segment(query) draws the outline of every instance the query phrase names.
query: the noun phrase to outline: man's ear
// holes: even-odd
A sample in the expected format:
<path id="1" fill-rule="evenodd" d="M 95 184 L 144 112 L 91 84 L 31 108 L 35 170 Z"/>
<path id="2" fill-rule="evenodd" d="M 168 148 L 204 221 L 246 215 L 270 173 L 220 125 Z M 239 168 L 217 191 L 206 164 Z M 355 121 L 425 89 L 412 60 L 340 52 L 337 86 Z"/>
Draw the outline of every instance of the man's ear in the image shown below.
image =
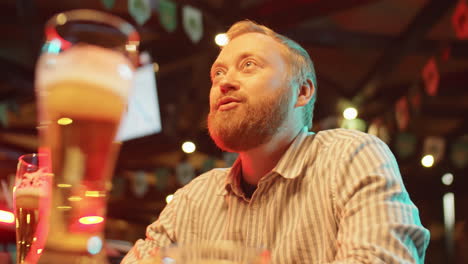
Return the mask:
<path id="1" fill-rule="evenodd" d="M 312 79 L 305 79 L 307 80 L 298 87 L 299 90 L 297 100 L 295 106 L 295 107 L 299 107 L 307 105 L 311 99 L 315 91 L 315 88 L 313 82 L 310 80 Z"/>

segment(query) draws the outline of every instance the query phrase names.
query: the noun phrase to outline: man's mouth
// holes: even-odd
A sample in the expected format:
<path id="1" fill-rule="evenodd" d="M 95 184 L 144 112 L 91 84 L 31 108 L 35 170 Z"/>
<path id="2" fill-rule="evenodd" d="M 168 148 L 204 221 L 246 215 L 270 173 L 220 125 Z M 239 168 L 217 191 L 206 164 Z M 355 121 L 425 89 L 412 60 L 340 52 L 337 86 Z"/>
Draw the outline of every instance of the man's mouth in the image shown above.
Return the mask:
<path id="1" fill-rule="evenodd" d="M 219 100 L 216 106 L 217 110 L 222 111 L 226 111 L 235 108 L 242 101 L 234 97 L 226 96 L 228 97 L 224 97 Z"/>

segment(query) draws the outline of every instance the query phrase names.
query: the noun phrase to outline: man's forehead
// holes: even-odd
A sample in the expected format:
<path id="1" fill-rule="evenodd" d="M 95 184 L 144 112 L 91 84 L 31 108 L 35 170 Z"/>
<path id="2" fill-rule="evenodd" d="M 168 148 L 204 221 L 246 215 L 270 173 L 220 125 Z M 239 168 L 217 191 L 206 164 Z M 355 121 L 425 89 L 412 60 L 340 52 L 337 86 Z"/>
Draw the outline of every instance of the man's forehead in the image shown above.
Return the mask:
<path id="1" fill-rule="evenodd" d="M 271 37 L 267 35 L 255 32 L 251 33 L 246 33 L 236 37 L 229 42 L 221 51 L 216 59 L 215 63 L 219 62 L 220 63 L 225 60 L 230 58 L 234 59 L 238 57 L 245 56 L 246 54 L 257 55 L 261 56 L 263 54 L 271 54 L 275 48 L 279 51 L 283 52 L 283 46 Z"/>

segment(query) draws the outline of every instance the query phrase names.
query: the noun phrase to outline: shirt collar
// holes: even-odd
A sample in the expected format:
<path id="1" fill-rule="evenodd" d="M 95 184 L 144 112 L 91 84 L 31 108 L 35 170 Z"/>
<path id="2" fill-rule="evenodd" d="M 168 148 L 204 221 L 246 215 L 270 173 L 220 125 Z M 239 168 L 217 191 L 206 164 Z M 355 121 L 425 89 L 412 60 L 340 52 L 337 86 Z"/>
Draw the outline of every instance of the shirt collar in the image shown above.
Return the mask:
<path id="1" fill-rule="evenodd" d="M 304 127 L 298 134 L 293 141 L 287 150 L 283 155 L 277 164 L 272 170 L 274 172 L 287 179 L 291 179 L 295 178 L 300 175 L 304 162 L 304 158 L 301 154 L 303 151 L 302 147 L 302 143 L 307 136 L 314 133 L 310 132 L 309 134 L 307 127 Z M 228 169 L 227 174 L 226 181 L 223 189 L 218 193 L 221 195 L 225 195 L 227 190 L 232 190 L 236 195 L 240 196 L 244 195 L 240 187 L 240 180 L 242 164 L 241 163 L 240 157 L 238 157 L 230 169 Z"/>
<path id="2" fill-rule="evenodd" d="M 287 179 L 291 179 L 295 178 L 299 176 L 304 166 L 305 159 L 304 155 L 304 151 L 307 147 L 302 144 L 307 136 L 315 134 L 312 132 L 308 132 L 308 128 L 304 127 L 298 134 L 295 138 L 292 143 L 287 150 L 283 155 L 277 164 L 272 170 L 272 171 L 277 173 L 283 177 Z"/>

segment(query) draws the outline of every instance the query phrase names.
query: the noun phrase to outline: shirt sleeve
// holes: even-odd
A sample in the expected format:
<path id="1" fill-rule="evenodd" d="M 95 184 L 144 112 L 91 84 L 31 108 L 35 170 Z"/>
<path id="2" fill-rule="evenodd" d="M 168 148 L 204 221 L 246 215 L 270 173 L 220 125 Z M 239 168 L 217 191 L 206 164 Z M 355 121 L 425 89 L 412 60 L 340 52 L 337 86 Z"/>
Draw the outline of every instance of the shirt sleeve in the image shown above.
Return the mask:
<path id="1" fill-rule="evenodd" d="M 122 260 L 121 264 L 127 264 L 142 263 L 141 260 L 148 258 L 154 258 L 157 254 L 160 247 L 164 247 L 176 242 L 175 231 L 176 213 L 179 206 L 179 202 L 181 194 L 181 189 L 174 194 L 173 199 L 162 211 L 158 219 L 147 227 L 146 232 L 146 238 L 137 240 L 132 248 Z"/>
<path id="2" fill-rule="evenodd" d="M 374 136 L 366 135 L 355 141 L 342 143 L 342 155 L 334 177 L 334 201 L 337 223 L 339 228 L 337 241 L 338 247 L 334 263 L 424 263 L 425 251 L 428 245 L 430 235 L 428 230 L 423 227 L 420 221 L 418 209 L 411 200 L 404 186 L 396 160 L 386 144 Z"/>

